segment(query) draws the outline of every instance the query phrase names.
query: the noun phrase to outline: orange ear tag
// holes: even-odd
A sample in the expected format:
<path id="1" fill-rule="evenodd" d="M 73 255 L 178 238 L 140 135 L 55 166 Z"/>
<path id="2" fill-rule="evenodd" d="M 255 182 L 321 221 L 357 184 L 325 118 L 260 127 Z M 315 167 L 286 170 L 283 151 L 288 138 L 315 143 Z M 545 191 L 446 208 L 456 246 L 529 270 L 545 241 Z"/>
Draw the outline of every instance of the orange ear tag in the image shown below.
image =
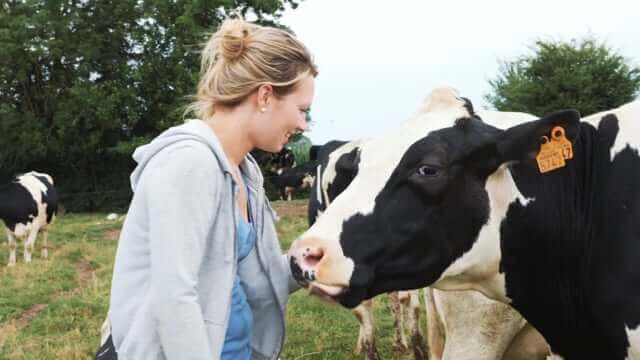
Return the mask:
<path id="1" fill-rule="evenodd" d="M 572 145 L 570 141 L 566 138 L 565 134 L 565 130 L 560 126 L 556 126 L 551 130 L 552 143 L 556 144 L 561 150 L 563 156 L 565 160 L 572 159 L 573 155 Z"/>
<path id="2" fill-rule="evenodd" d="M 547 136 L 543 136 L 541 145 L 540 150 L 536 158 L 540 172 L 544 173 L 552 171 L 556 169 L 564 167 L 566 165 L 561 146 L 558 142 L 554 141 L 550 141 Z"/>

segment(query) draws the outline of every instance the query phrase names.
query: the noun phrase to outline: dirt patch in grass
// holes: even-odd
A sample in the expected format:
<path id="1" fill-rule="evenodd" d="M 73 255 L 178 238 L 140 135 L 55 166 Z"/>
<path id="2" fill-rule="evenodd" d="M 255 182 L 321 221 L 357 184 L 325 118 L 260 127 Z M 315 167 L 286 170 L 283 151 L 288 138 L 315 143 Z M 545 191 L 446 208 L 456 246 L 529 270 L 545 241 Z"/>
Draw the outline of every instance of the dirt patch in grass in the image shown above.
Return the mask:
<path id="1" fill-rule="evenodd" d="M 105 233 L 105 238 L 112 241 L 117 241 L 119 238 L 120 234 L 120 230 L 107 230 Z"/>
<path id="2" fill-rule="evenodd" d="M 307 200 L 295 200 L 293 201 L 275 201 L 271 203 L 272 206 L 277 213 L 280 217 L 303 216 L 307 215 Z"/>
<path id="3" fill-rule="evenodd" d="M 83 259 L 77 263 L 76 268 L 77 275 L 79 283 L 82 288 L 87 286 L 92 279 L 95 278 L 95 272 L 87 260 Z"/>
<path id="4" fill-rule="evenodd" d="M 16 337 L 20 330 L 24 328 L 40 313 L 47 308 L 48 304 L 42 304 L 35 304 L 30 308 L 22 313 L 19 317 L 8 322 L 0 325 L 0 348 L 10 338 Z M 57 292 L 51 295 L 48 300 L 51 302 L 64 298 L 76 295 L 80 290 L 89 286 L 91 282 L 95 281 L 95 271 L 86 259 L 81 259 L 76 265 L 76 275 L 78 280 L 79 286 L 71 290 Z"/>
<path id="5" fill-rule="evenodd" d="M 6 341 L 11 337 L 15 337 L 19 331 L 28 325 L 31 321 L 34 318 L 42 311 L 48 306 L 45 304 L 35 304 L 29 309 L 21 314 L 18 318 L 11 321 L 1 326 L 0 327 L 0 347 L 2 347 Z"/>

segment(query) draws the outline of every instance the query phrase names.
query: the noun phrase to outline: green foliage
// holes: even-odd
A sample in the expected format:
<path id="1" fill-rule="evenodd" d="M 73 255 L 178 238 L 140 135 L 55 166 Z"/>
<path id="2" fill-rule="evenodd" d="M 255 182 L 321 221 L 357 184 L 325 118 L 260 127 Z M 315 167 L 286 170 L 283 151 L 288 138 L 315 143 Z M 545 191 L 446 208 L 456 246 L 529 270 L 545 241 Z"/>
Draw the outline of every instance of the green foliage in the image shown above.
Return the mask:
<path id="1" fill-rule="evenodd" d="M 569 42 L 555 41 L 536 41 L 531 48 L 533 54 L 521 57 L 513 61 L 502 63 L 500 73 L 496 79 L 490 81 L 493 92 L 485 97 L 499 111 L 521 111 L 541 116 L 550 112 L 566 108 L 576 108 L 584 115 L 614 108 L 631 101 L 637 96 L 640 89 L 640 68 L 629 64 L 622 55 L 618 54 L 605 44 L 591 37 L 578 41 L 574 40 Z"/>
<path id="2" fill-rule="evenodd" d="M 309 161 L 309 154 L 311 146 L 311 140 L 307 137 L 301 134 L 297 134 L 288 142 L 287 147 L 292 150 L 295 156 L 296 162 L 299 165 Z"/>
<path id="3" fill-rule="evenodd" d="M 130 195 L 128 176 L 134 165 L 130 155 L 135 147 L 182 120 L 182 106 L 187 103 L 187 96 L 195 92 L 199 68 L 199 49 L 209 35 L 228 14 L 239 14 L 262 23 L 276 24 L 286 4 L 296 7 L 298 0 L 213 0 L 140 1 L 134 0 L 110 1 L 91 0 L 79 1 L 43 0 L 6 1 L 0 1 L 0 137 L 0 179 L 5 179 L 13 174 L 34 169 L 50 173 L 54 178 L 67 208 L 78 209 L 124 207 Z M 104 192 L 118 190 L 117 198 Z"/>

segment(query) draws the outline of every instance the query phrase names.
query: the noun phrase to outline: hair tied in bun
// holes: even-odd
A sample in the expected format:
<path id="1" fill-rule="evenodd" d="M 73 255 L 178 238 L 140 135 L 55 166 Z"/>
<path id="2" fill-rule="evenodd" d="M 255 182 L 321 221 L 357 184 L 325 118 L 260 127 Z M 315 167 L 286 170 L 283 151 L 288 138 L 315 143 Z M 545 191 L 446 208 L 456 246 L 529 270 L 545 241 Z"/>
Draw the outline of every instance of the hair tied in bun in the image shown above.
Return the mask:
<path id="1" fill-rule="evenodd" d="M 235 20 L 225 21 L 220 32 L 222 33 L 222 37 L 220 45 L 222 54 L 225 60 L 229 62 L 233 62 L 241 58 L 245 52 L 249 44 L 251 32 L 249 24 L 241 19 L 233 19 Z"/>

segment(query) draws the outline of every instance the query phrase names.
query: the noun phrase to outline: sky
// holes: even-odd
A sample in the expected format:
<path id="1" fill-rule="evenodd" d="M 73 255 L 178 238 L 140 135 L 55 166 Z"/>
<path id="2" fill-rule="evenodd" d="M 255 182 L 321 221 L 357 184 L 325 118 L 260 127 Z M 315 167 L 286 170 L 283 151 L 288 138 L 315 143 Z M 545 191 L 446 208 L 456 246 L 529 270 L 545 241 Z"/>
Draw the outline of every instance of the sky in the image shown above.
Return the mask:
<path id="1" fill-rule="evenodd" d="M 562 40 L 581 39 L 590 35 L 606 42 L 613 50 L 626 57 L 631 65 L 640 65 L 640 3 L 626 0 L 587 1 L 557 0 L 518 1 L 496 0 L 471 1 L 387 0 L 303 0 L 297 9 L 285 11 L 280 23 L 289 26 L 312 52 L 320 73 L 316 80 L 315 96 L 311 111 L 313 123 L 305 135 L 316 145 L 335 139 L 347 140 L 379 135 L 409 119 L 433 88 L 444 85 L 454 86 L 461 95 L 470 99 L 476 108 L 491 108 L 483 97 L 492 90 L 488 82 L 499 74 L 500 62 L 531 54 L 530 46 L 537 40 Z"/>

